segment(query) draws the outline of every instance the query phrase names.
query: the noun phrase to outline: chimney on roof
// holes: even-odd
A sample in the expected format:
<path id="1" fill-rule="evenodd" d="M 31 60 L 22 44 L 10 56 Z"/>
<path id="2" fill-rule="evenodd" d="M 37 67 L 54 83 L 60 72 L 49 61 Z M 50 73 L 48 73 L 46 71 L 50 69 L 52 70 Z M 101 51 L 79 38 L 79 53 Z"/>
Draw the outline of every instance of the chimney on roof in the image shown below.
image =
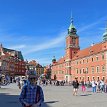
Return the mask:
<path id="1" fill-rule="evenodd" d="M 94 43 L 92 43 L 91 46 L 94 46 Z"/>

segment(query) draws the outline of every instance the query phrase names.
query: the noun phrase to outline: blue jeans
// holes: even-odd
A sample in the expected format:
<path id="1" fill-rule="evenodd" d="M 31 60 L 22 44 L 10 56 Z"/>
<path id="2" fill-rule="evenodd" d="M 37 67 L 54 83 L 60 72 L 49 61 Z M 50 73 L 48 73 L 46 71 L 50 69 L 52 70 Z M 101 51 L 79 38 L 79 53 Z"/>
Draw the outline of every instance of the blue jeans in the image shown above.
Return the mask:
<path id="1" fill-rule="evenodd" d="M 96 86 L 92 87 L 93 94 L 95 91 L 96 93 Z"/>

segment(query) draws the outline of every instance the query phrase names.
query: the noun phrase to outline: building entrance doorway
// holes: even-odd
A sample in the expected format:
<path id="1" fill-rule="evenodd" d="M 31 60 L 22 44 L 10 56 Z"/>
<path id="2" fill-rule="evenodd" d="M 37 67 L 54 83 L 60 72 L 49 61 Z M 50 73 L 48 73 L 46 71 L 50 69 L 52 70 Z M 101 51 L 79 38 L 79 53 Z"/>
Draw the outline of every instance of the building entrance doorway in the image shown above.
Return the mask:
<path id="1" fill-rule="evenodd" d="M 67 84 L 68 80 L 68 76 L 66 76 L 65 81 Z"/>

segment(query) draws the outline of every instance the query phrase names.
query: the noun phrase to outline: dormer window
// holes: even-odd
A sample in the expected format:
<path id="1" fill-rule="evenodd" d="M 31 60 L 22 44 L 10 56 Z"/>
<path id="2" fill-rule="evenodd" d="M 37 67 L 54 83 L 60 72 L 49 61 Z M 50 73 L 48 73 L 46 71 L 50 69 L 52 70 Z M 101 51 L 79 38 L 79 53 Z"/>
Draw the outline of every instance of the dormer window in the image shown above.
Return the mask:
<path id="1" fill-rule="evenodd" d="M 92 61 L 93 63 L 93 59 L 92 57 Z"/>
<path id="2" fill-rule="evenodd" d="M 102 54 L 102 58 L 104 61 L 104 54 Z"/>
<path id="3" fill-rule="evenodd" d="M 92 48 L 91 50 L 90 48 L 89 53 L 92 54 L 93 52 Z"/>

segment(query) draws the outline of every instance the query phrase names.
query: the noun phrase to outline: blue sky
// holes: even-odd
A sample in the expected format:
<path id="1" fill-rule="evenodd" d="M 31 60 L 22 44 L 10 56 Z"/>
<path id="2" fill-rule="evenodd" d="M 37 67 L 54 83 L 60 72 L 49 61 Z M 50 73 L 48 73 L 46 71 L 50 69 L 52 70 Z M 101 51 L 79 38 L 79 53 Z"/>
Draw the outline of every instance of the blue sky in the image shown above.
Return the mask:
<path id="1" fill-rule="evenodd" d="M 57 60 L 58 59 L 63 56 L 64 56 L 65 52 L 65 38 L 67 34 L 67 30 L 70 24 L 71 12 L 72 11 L 74 22 L 74 24 L 78 32 L 76 33 L 79 35 L 80 43 L 80 48 L 83 49 L 88 47 L 93 43 L 97 43 L 102 41 L 102 36 L 105 31 L 105 27 L 107 22 L 107 0 L 0 0 L 0 43 L 2 43 L 4 47 L 14 49 L 21 51 L 25 59 L 31 60 L 34 59 L 41 64 L 44 65 L 50 64 L 53 57 L 55 55 Z"/>

